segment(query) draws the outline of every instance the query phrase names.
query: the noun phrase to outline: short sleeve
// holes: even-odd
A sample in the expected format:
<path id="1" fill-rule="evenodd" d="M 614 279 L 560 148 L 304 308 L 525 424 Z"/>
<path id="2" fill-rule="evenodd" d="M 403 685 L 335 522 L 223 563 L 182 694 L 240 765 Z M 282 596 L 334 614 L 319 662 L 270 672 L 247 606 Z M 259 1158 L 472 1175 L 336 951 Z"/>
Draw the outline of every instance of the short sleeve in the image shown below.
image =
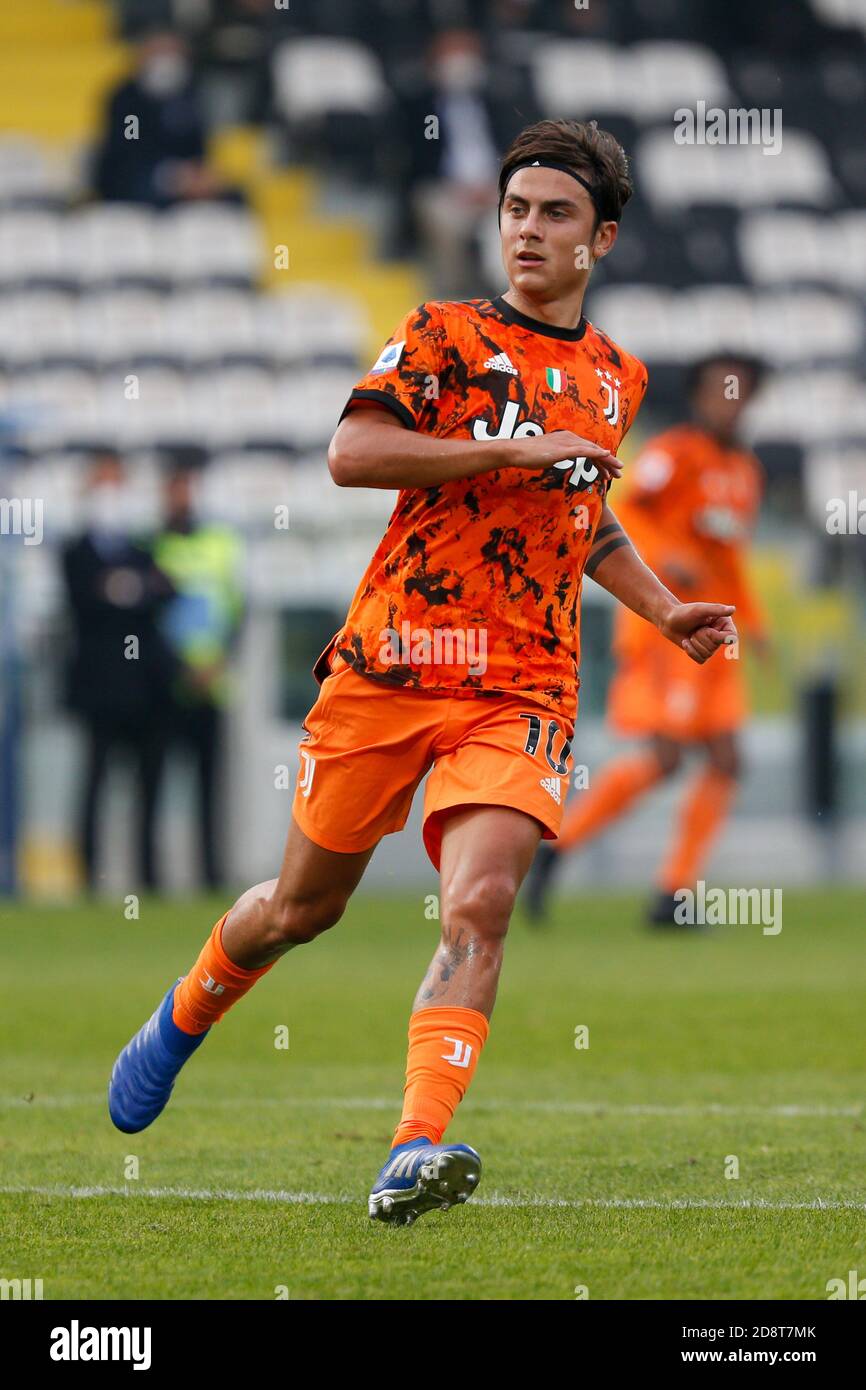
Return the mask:
<path id="1" fill-rule="evenodd" d="M 424 410 L 437 402 L 442 368 L 445 331 L 437 304 L 424 303 L 407 314 L 386 344 L 377 360 L 355 386 L 340 418 L 357 406 L 367 403 L 381 405 L 393 411 L 407 428 L 418 429 Z"/>

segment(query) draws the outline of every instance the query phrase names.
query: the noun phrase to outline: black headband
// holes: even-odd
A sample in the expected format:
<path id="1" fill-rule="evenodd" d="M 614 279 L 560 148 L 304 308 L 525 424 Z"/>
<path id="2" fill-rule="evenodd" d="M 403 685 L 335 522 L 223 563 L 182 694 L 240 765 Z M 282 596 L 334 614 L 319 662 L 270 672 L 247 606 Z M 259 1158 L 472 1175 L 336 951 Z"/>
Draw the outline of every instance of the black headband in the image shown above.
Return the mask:
<path id="1" fill-rule="evenodd" d="M 538 167 L 543 167 L 557 169 L 577 181 L 588 193 L 600 217 L 604 220 L 619 220 L 606 218 L 606 212 L 602 197 L 596 187 L 571 168 L 555 161 L 544 159 L 535 159 L 518 165 L 510 171 L 505 185 L 502 190 L 499 203 L 499 213 L 501 219 L 501 207 L 506 195 L 508 185 L 514 175 L 522 169 Z"/>

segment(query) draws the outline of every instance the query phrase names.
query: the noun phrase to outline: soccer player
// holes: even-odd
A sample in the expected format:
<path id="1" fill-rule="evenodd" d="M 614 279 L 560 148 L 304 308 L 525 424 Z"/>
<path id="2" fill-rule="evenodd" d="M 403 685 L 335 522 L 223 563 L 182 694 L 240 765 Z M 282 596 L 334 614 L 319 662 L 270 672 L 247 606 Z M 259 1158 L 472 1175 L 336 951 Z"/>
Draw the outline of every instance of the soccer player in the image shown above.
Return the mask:
<path id="1" fill-rule="evenodd" d="M 736 635 L 728 603 L 680 602 L 640 560 L 606 502 L 607 486 L 622 472 L 615 454 L 647 388 L 645 367 L 583 318 L 581 308 L 592 265 L 612 250 L 631 185 L 625 154 L 613 138 L 592 124 L 545 121 L 523 130 L 505 156 L 499 182 L 502 249 L 509 290 L 497 299 L 426 303 L 408 314 L 348 402 L 329 449 L 329 468 L 337 486 L 399 489 L 396 506 L 340 629 L 315 665 L 321 692 L 305 723 L 293 815 L 279 877 L 250 889 L 216 924 L 198 959 L 119 1056 L 110 1082 L 109 1107 L 115 1125 L 132 1133 L 151 1123 L 165 1106 L 177 1073 L 214 1024 L 285 954 L 338 922 L 380 838 L 403 827 L 415 792 L 426 773 L 423 841 L 440 877 L 441 939 L 411 1010 L 404 1104 L 390 1153 L 369 1197 L 370 1216 L 398 1224 L 467 1199 L 479 1180 L 480 1158 L 469 1145 L 440 1142 L 486 1043 L 512 906 L 540 838 L 558 834 L 577 700 L 580 588 L 585 569 L 673 644 L 679 661 L 702 663 Z"/>
<path id="2" fill-rule="evenodd" d="M 623 755 L 606 766 L 587 789 L 574 794 L 554 850 L 541 845 L 527 882 L 527 904 L 531 917 L 544 917 L 555 872 L 569 852 L 580 848 L 626 813 L 679 768 L 690 752 L 698 753 L 701 764 L 684 796 L 673 842 L 659 869 L 656 895 L 648 913 L 651 924 L 675 926 L 676 889 L 692 887 L 725 824 L 742 770 L 738 735 L 748 713 L 741 662 L 723 659 L 704 669 L 683 662 L 651 628 L 619 608 L 615 634 L 616 670 L 608 694 L 608 716 L 617 732 L 644 739 L 644 749 Z M 766 623 L 745 566 L 747 544 L 760 504 L 763 474 L 757 458 L 738 441 L 742 413 L 760 384 L 762 366 L 750 357 L 723 351 L 696 362 L 689 371 L 687 386 L 693 421 L 670 429 L 647 443 L 631 469 L 625 500 L 618 503 L 617 514 L 645 561 L 683 597 L 702 595 L 734 601 L 741 630 L 761 656 L 767 653 Z M 739 645 L 726 649 L 725 657 L 739 657 Z"/>

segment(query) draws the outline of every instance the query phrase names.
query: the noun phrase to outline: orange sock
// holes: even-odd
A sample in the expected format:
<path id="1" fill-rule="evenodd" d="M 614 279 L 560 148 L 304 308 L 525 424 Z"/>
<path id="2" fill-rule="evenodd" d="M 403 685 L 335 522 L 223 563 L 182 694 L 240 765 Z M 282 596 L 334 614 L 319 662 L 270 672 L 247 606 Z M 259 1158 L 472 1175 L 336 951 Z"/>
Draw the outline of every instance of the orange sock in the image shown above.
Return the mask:
<path id="1" fill-rule="evenodd" d="M 682 807 L 672 848 L 662 867 L 658 880 L 660 889 L 673 894 L 679 888 L 692 887 L 696 881 L 700 866 L 727 818 L 736 787 L 736 778 L 711 768 L 706 768 L 698 774 L 687 795 Z"/>
<path id="2" fill-rule="evenodd" d="M 572 794 L 555 848 L 559 851 L 566 850 L 595 836 L 613 820 L 622 815 L 636 799 L 662 778 L 662 767 L 652 752 L 618 759 L 603 769 L 590 788 Z"/>
<path id="3" fill-rule="evenodd" d="M 214 1023 L 266 973 L 270 970 L 275 962 L 253 971 L 244 970 L 229 960 L 222 946 L 222 928 L 228 912 L 217 923 L 191 971 L 176 987 L 172 1015 L 174 1023 L 183 1031 L 192 1034 L 202 1033 Z"/>
<path id="4" fill-rule="evenodd" d="M 470 1082 L 489 1031 L 488 1020 L 483 1014 L 470 1008 L 443 1006 L 420 1009 L 412 1014 L 409 1025 L 409 1043 L 402 1117 L 394 1135 L 392 1147 L 418 1137 L 428 1137 L 434 1144 L 439 1142 Z"/>

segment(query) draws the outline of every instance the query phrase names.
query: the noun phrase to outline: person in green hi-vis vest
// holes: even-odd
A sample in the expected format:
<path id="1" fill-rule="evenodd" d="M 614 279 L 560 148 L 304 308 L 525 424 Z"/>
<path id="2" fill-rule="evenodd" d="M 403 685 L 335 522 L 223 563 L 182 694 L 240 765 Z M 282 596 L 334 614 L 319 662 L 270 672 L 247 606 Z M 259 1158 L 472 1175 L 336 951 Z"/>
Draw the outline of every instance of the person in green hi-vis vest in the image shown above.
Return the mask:
<path id="1" fill-rule="evenodd" d="M 165 637 L 180 661 L 179 674 L 174 682 L 167 722 L 171 744 L 192 755 L 196 774 L 201 864 L 205 884 L 212 888 L 224 881 L 220 836 L 220 775 L 224 712 L 230 698 L 229 652 L 240 626 L 243 609 L 241 581 L 242 546 L 236 534 L 223 524 L 198 521 L 193 497 L 198 464 L 184 451 L 172 456 L 164 484 L 165 524 L 154 544 L 154 560 L 175 588 L 175 595 L 162 612 L 161 625 Z"/>

